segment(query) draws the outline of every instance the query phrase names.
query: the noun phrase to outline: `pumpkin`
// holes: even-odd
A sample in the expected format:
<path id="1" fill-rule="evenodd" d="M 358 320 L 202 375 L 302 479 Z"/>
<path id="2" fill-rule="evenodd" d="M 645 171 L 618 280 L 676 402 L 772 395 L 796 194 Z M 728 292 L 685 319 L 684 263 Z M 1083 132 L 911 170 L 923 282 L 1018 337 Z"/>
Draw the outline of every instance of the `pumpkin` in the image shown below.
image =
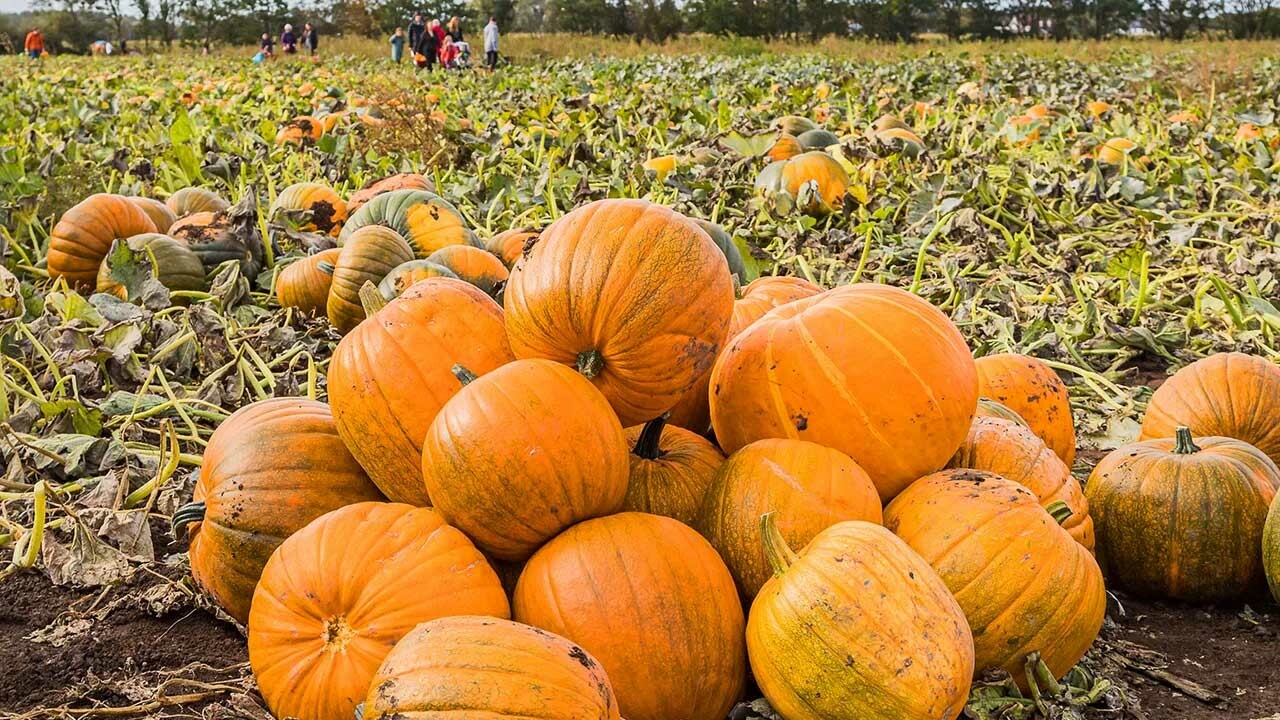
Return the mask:
<path id="1" fill-rule="evenodd" d="M 214 211 L 199 211 L 183 216 L 171 224 L 169 232 L 177 236 L 185 228 L 194 228 L 186 232 L 192 232 L 197 228 L 202 228 L 210 225 L 214 220 L 217 213 Z"/>
<path id="2" fill-rule="evenodd" d="M 248 620 L 254 588 L 271 554 L 285 539 L 325 513 L 350 504 L 383 499 L 338 435 L 331 412 L 324 403 L 300 398 L 271 398 L 246 405 L 221 423 L 208 441 L 192 503 L 180 508 L 174 515 L 175 536 L 188 536 L 190 564 L 195 581 L 230 615 L 242 623 Z"/>
<path id="3" fill-rule="evenodd" d="M 618 511 L 627 492 L 628 460 L 624 432 L 604 397 L 587 380 L 568 367 L 552 361 L 535 359 L 512 362 L 474 380 L 459 368 L 465 387 L 443 404 L 427 432 L 422 447 L 422 474 L 433 506 L 488 553 L 505 561 L 528 558 L 539 546 L 575 522 Z"/>
<path id="4" fill-rule="evenodd" d="M 788 720 L 827 720 L 835 717 L 862 720 L 952 720 L 964 709 L 974 668 L 974 641 L 961 608 L 934 570 L 901 540 L 880 525 L 858 521 L 839 522 L 817 534 L 798 554 L 791 550 L 770 513 L 761 521 L 766 553 L 775 572 L 751 604 L 746 639 L 752 672 L 759 687 L 777 713 Z"/>
<path id="5" fill-rule="evenodd" d="M 439 249 L 429 256 L 428 260 L 444 267 L 453 272 L 457 277 L 474 285 L 487 294 L 493 295 L 508 278 L 508 269 L 498 257 L 485 250 L 476 247 L 461 245 L 455 245 Z"/>
<path id="6" fill-rule="evenodd" d="M 778 118 L 774 120 L 771 126 L 782 132 L 795 136 L 798 136 L 804 133 L 818 128 L 817 124 L 808 118 L 800 116 L 790 115 Z"/>
<path id="7" fill-rule="evenodd" d="M 377 285 L 395 268 L 413 258 L 413 249 L 395 230 L 380 226 L 367 226 L 354 233 L 342 248 L 334 265 L 326 309 L 329 320 L 341 332 L 348 332 L 362 321 L 366 315 L 359 296 L 361 287 L 367 282 Z"/>
<path id="8" fill-rule="evenodd" d="M 270 208 L 269 217 L 275 219 L 282 216 L 298 217 L 302 221 L 298 229 L 303 231 L 338 234 L 347 216 L 346 204 L 332 188 L 320 183 L 296 183 L 282 190 Z"/>
<path id="9" fill-rule="evenodd" d="M 394 230 L 408 242 L 416 257 L 424 259 L 436 250 L 451 245 L 473 245 L 478 242 L 460 214 L 448 201 L 428 191 L 404 189 L 379 194 L 351 214 L 338 237 L 338 245 L 345 245 L 355 232 L 367 226 L 382 226 Z"/>
<path id="10" fill-rule="evenodd" d="M 1178 427 L 1173 438 L 1143 441 L 1114 450 L 1097 464 L 1085 488 L 1095 524 L 1099 554 L 1111 580 L 1137 595 L 1195 602 L 1230 600 L 1249 590 L 1263 578 L 1259 549 L 1268 508 L 1280 483 L 1280 471 L 1266 455 L 1252 445 L 1227 437 L 1203 437 L 1196 440 L 1186 427 Z"/>
<path id="11" fill-rule="evenodd" d="M 997 402 L 1016 413 L 1038 437 L 1070 467 L 1074 459 L 1076 450 L 1074 423 L 1067 389 L 1056 373 L 1039 359 L 1021 354 L 1003 353 L 976 359 L 980 396 Z"/>
<path id="12" fill-rule="evenodd" d="M 626 427 L 648 421 L 671 409 L 711 366 L 725 338 L 732 310 L 733 290 L 724 256 L 700 227 L 670 209 L 641 200 L 599 200 L 564 215 L 544 231 L 513 268 L 504 296 L 509 340 L 517 357 L 543 357 L 574 366 L 600 389 Z"/>
<path id="13" fill-rule="evenodd" d="M 683 428 L 668 425 L 666 417 L 660 417 L 642 426 L 635 426 L 626 430 L 626 443 L 631 446 L 629 479 L 622 510 L 650 513 L 670 517 L 692 526 L 713 477 L 726 458 L 710 441 L 697 434 Z"/>
<path id="14" fill-rule="evenodd" d="M 869 474 L 886 502 L 912 481 L 944 466 L 966 437 L 977 403 L 977 378 L 973 360 L 959 331 L 939 310 L 912 293 L 880 284 L 855 284 L 785 304 L 766 314 L 732 339 L 716 363 L 711 380 L 711 418 L 721 447 L 731 453 L 761 438 L 794 438 L 813 442 L 845 452 Z"/>
<path id="15" fill-rule="evenodd" d="M 63 213 L 51 232 L 47 256 L 47 268 L 51 278 L 64 278 L 70 286 L 81 289 L 95 287 L 100 265 L 114 241 L 156 231 L 155 225 L 139 206 L 124 196 L 100 193 L 90 196 Z"/>
<path id="16" fill-rule="evenodd" d="M 567 720 L 619 720 L 617 701 L 605 671 L 594 658 L 568 640 L 526 625 L 493 617 L 461 616 L 436 619 L 418 626 L 397 643 L 374 674 L 364 706 L 362 720 L 393 720 L 410 717 L 482 717 L 488 720 L 525 720 L 532 718 Z"/>
<path id="17" fill-rule="evenodd" d="M 790 159 L 804 152 L 805 148 L 801 144 L 796 137 L 788 133 L 782 132 L 775 141 L 764 154 L 773 161 L 781 161 Z"/>
<path id="18" fill-rule="evenodd" d="M 1092 552 L 1094 545 L 1094 528 L 1087 500 L 1080 485 L 1064 462 L 1024 425 L 1005 419 L 979 416 L 974 421 L 966 439 L 948 464 L 948 468 L 969 469 L 992 473 L 1021 485 L 1031 491 L 1045 508 L 1061 501 L 1071 513 L 1061 525 L 1082 545 Z"/>
<path id="19" fill-rule="evenodd" d="M 427 505 L 428 498 L 421 476 L 422 441 L 438 411 L 461 387 L 450 371 L 458 363 L 478 374 L 487 373 L 513 359 L 505 335 L 502 310 L 494 301 L 469 284 L 454 279 L 434 278 L 419 283 L 355 328 L 339 342 L 330 361 L 327 380 L 330 402 L 339 433 L 377 486 L 393 501 Z M 406 384 L 414 389 L 405 393 Z"/>
<path id="20" fill-rule="evenodd" d="M 713 548 L 693 530 L 673 518 L 631 512 L 585 521 L 566 530 L 533 555 L 519 578 L 513 601 L 515 619 L 574 641 L 603 665 L 616 693 L 621 714 L 629 720 L 722 720 L 738 697 L 745 681 L 744 623 L 742 609 L 731 577 Z"/>
<path id="21" fill-rule="evenodd" d="M 341 251 L 337 248 L 331 248 L 309 256 L 301 258 L 285 267 L 280 273 L 276 281 L 276 295 L 281 307 L 294 307 L 311 316 L 326 309 L 333 276 L 333 270 Z"/>
<path id="22" fill-rule="evenodd" d="M 455 273 L 447 268 L 434 262 L 427 260 L 416 259 L 402 263 L 391 270 L 381 281 L 378 285 L 379 292 L 385 300 L 391 300 L 400 295 L 417 282 L 428 278 L 439 277 L 459 279 Z"/>
<path id="23" fill-rule="evenodd" d="M 833 133 L 827 130 L 819 128 L 815 128 L 799 135 L 796 139 L 798 143 L 805 151 L 820 150 L 839 143 L 840 139 Z"/>
<path id="24" fill-rule="evenodd" d="M 301 145 L 309 145 L 319 141 L 324 132 L 323 124 L 318 118 L 307 116 L 301 116 L 290 120 L 280 127 L 275 137 L 275 144 L 280 145 L 288 144 Z"/>
<path id="25" fill-rule="evenodd" d="M 868 131 L 868 135 L 874 135 L 892 130 L 911 130 L 910 125 L 896 116 L 886 113 L 877 118 L 870 127 Z"/>
<path id="26" fill-rule="evenodd" d="M 1138 149 L 1138 145 L 1130 139 L 1122 137 L 1115 137 L 1108 140 L 1098 147 L 1096 154 L 1096 159 L 1100 164 L 1117 165 L 1124 163 L 1131 153 Z"/>
<path id="27" fill-rule="evenodd" d="M 187 187 L 179 190 L 170 195 L 165 203 L 175 216 L 180 219 L 189 215 L 200 212 L 216 213 L 230 208 L 230 203 L 215 192 L 199 187 Z"/>
<path id="28" fill-rule="evenodd" d="M 767 197 L 785 195 L 804 212 L 817 215 L 827 214 L 841 206 L 850 180 L 846 170 L 830 155 L 821 151 L 809 151 L 785 160 L 772 163 L 764 168 L 756 178 L 755 190 Z"/>
<path id="29" fill-rule="evenodd" d="M 1081 659 L 1101 630 L 1107 601 L 1101 571 L 1092 555 L 1060 526 L 1058 518 L 1068 512 L 1064 503 L 1055 503 L 1047 513 L 1034 493 L 1012 481 L 989 472 L 961 469 L 940 471 L 914 482 L 885 508 L 884 524 L 928 562 L 952 591 L 965 614 L 975 641 L 975 669 L 1002 668 L 1024 684 L 1027 655 L 1038 652 L 1055 679 L 1062 676 Z"/>
<path id="30" fill-rule="evenodd" d="M 515 228 L 493 236 L 485 242 L 485 249 L 500 258 L 509 270 L 521 256 L 530 240 L 536 240 L 541 231 L 535 229 Z"/>
<path id="31" fill-rule="evenodd" d="M 241 200 L 229 208 L 211 213 L 203 211 L 184 216 L 170 227 L 169 235 L 183 242 L 199 257 L 207 272 L 211 272 L 223 263 L 234 260 L 239 262 L 241 273 L 252 282 L 260 271 L 264 262 L 264 241 L 260 232 L 258 207 L 255 194 L 248 190 Z"/>
<path id="32" fill-rule="evenodd" d="M 875 487 L 865 471 L 845 454 L 810 442 L 784 439 L 763 439 L 733 453 L 715 475 L 708 490 L 696 525 L 725 561 L 743 596 L 752 599 L 773 573 L 764 551 L 759 517 L 773 511 L 780 530 L 791 546 L 802 547 L 821 531 L 834 524 L 848 520 L 861 520 L 879 524 L 882 519 L 881 503 Z"/>
<path id="33" fill-rule="evenodd" d="M 692 219 L 708 235 L 724 255 L 731 275 L 735 276 L 741 281 L 747 281 L 747 269 L 740 250 L 731 235 L 727 232 L 720 225 L 704 219 Z"/>
<path id="34" fill-rule="evenodd" d="M 157 233 L 167 233 L 172 224 L 177 221 L 177 216 L 164 202 L 151 198 L 139 196 L 130 196 L 129 200 L 139 207 L 152 221 Z"/>
<path id="35" fill-rule="evenodd" d="M 1160 386 L 1150 399 L 1139 436 L 1140 440 L 1172 437 L 1176 426 L 1186 425 L 1196 436 L 1214 435 L 1233 438 L 1252 444 L 1280 465 L 1280 368 L 1266 359 L 1241 353 L 1221 353 L 1204 358 L 1182 368 Z"/>
<path id="36" fill-rule="evenodd" d="M 158 233 L 146 233 L 123 240 L 134 253 L 145 252 L 150 262 L 155 277 L 169 290 L 202 290 L 205 286 L 205 271 L 200 259 L 184 244 L 166 235 Z M 112 257 L 109 252 L 100 265 L 96 281 L 96 291 L 111 294 L 121 299 L 128 299 L 126 288 L 112 278 Z"/>
<path id="37" fill-rule="evenodd" d="M 395 503 L 360 503 L 325 514 L 286 540 L 269 559 L 255 593 L 248 625 L 249 660 L 263 698 L 274 716 L 329 720 L 350 720 L 357 704 L 364 700 L 379 666 L 395 644 L 422 622 L 458 615 L 486 615 L 507 619 L 510 607 L 497 576 L 481 554 L 462 533 L 446 524 L 434 510 Z"/>
<path id="38" fill-rule="evenodd" d="M 1262 553 L 1264 569 L 1273 597 L 1280 603 L 1280 495 L 1273 501 L 1265 523 L 1262 544 Z"/>
<path id="39" fill-rule="evenodd" d="M 347 203 L 348 212 L 353 214 L 363 205 L 378 195 L 388 192 L 407 189 L 434 192 L 435 187 L 431 180 L 417 173 L 399 173 L 368 183 L 358 191 L 352 194 Z"/>

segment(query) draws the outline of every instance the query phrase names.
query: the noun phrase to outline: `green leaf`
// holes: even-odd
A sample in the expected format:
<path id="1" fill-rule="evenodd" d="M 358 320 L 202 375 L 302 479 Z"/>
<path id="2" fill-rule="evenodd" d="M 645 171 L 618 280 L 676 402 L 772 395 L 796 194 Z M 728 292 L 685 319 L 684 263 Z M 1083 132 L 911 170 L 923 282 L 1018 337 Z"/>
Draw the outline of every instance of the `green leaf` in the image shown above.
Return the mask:
<path id="1" fill-rule="evenodd" d="M 746 157 L 753 157 L 762 156 L 773 145 L 775 137 L 772 133 L 768 133 L 749 137 L 745 137 L 735 132 L 731 132 L 719 141 L 726 147 L 739 155 Z"/>

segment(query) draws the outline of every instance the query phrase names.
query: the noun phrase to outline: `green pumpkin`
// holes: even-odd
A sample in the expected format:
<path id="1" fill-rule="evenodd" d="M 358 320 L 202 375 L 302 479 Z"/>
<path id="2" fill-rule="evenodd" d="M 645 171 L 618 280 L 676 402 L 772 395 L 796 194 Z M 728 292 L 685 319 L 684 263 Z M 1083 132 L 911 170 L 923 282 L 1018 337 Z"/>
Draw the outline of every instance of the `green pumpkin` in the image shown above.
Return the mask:
<path id="1" fill-rule="evenodd" d="M 456 273 L 444 266 L 429 260 L 416 259 L 402 263 L 391 270 L 381 281 L 378 285 L 378 289 L 383 298 L 389 301 L 396 298 L 418 281 L 433 277 L 445 277 L 459 279 Z"/>
<path id="2" fill-rule="evenodd" d="M 199 257 L 183 243 L 167 235 L 156 233 L 146 233 L 133 236 L 123 241 L 135 252 L 145 251 L 151 257 L 154 275 L 168 290 L 196 291 L 205 289 L 205 271 Z M 98 269 L 96 292 L 111 294 L 122 299 L 127 299 L 126 288 L 111 278 L 110 251 Z"/>
<path id="3" fill-rule="evenodd" d="M 380 194 L 361 206 L 346 222 L 338 238 L 338 245 L 343 246 L 355 231 L 370 225 L 380 225 L 394 230 L 409 243 L 416 257 L 424 259 L 437 250 L 452 245 L 482 246 L 455 207 L 446 200 L 431 192 L 413 189 L 403 189 Z"/>
<path id="4" fill-rule="evenodd" d="M 818 128 L 803 133 L 797 137 L 797 140 L 805 150 L 820 150 L 838 144 L 840 141 L 836 135 L 824 129 Z"/>
<path id="5" fill-rule="evenodd" d="M 413 252 L 408 243 L 394 230 L 376 225 L 365 227 L 353 233 L 341 250 L 332 270 L 333 277 L 326 306 L 326 311 L 330 321 L 339 331 L 345 333 L 357 326 L 367 315 L 360 297 L 360 291 L 366 282 L 378 286 L 387 275 L 400 265 L 413 259 Z"/>
<path id="6" fill-rule="evenodd" d="M 742 254 L 731 236 L 719 225 L 703 219 L 693 219 L 708 235 L 725 256 L 730 274 L 737 276 L 739 283 L 744 284 L 750 281 Z"/>
<path id="7" fill-rule="evenodd" d="M 1263 562 L 1265 574 L 1272 593 L 1278 603 L 1280 603 L 1280 495 L 1276 496 L 1271 505 L 1264 528 L 1262 543 Z"/>

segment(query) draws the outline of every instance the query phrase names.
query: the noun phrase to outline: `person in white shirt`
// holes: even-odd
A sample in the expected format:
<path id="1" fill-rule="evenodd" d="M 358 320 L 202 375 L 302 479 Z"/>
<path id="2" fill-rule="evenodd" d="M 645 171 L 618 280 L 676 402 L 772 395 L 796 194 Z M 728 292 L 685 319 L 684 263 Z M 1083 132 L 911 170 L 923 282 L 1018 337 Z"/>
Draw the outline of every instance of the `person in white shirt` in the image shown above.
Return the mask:
<path id="1" fill-rule="evenodd" d="M 498 50 L 499 32 L 495 17 L 491 16 L 488 23 L 483 29 L 484 48 L 486 57 L 486 65 L 491 72 L 496 68 L 498 57 Z"/>

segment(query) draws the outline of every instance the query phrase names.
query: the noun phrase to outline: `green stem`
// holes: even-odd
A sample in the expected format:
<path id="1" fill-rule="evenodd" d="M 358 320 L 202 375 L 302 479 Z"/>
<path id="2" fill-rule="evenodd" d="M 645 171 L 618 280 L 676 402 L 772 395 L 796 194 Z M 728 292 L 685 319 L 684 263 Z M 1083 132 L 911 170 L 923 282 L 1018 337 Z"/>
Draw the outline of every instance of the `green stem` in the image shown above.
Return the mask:
<path id="1" fill-rule="evenodd" d="M 1190 429 L 1185 426 L 1178 426 L 1175 431 L 1175 443 L 1172 451 L 1176 454 L 1183 455 L 1198 453 L 1201 449 L 1194 442 Z"/>
<path id="2" fill-rule="evenodd" d="M 664 454 L 660 446 L 660 441 L 670 413 L 667 412 L 645 424 L 631 453 L 645 460 L 656 460 Z"/>
<path id="3" fill-rule="evenodd" d="M 783 574 L 797 559 L 797 555 L 789 546 L 777 526 L 776 511 L 771 511 L 762 515 L 760 521 L 765 554 L 775 576 Z"/>
<path id="4" fill-rule="evenodd" d="M 464 387 L 477 380 L 479 376 L 460 364 L 456 364 L 451 368 L 451 372 L 460 383 Z"/>
<path id="5" fill-rule="evenodd" d="M 371 317 L 384 308 L 387 304 L 387 300 L 378 291 L 371 281 L 366 281 L 359 291 L 359 298 L 364 311 L 367 317 Z"/>
<path id="6" fill-rule="evenodd" d="M 176 538 L 180 538 L 190 524 L 204 521 L 206 511 L 206 506 L 204 502 L 192 502 L 180 507 L 171 518 L 171 531 Z"/>
<path id="7" fill-rule="evenodd" d="M 1058 500 L 1048 505 L 1045 509 L 1059 525 L 1063 524 L 1074 514 L 1065 501 Z"/>
<path id="8" fill-rule="evenodd" d="M 600 372 L 603 368 L 604 360 L 598 350 L 593 349 L 580 352 L 577 357 L 577 370 L 588 379 L 594 379 Z"/>

